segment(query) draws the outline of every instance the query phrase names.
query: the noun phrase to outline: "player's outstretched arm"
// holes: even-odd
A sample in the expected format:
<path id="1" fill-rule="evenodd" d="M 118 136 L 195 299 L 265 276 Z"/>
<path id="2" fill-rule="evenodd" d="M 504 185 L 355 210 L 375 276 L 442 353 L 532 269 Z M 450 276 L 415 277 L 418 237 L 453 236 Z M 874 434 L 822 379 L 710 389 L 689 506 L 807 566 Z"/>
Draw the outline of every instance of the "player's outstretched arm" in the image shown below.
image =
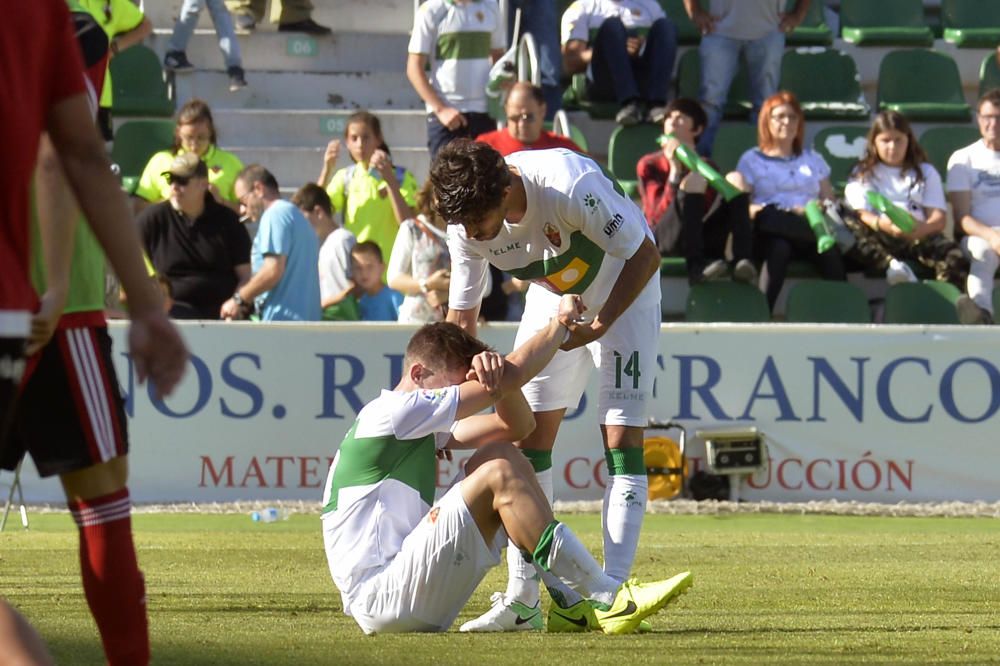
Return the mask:
<path id="1" fill-rule="evenodd" d="M 170 322 L 163 310 L 162 297 L 157 286 L 148 276 L 140 251 L 140 242 L 124 195 L 114 177 L 101 139 L 97 131 L 85 94 L 81 93 L 58 102 L 50 110 L 46 127 L 59 156 L 66 179 L 72 187 L 78 203 L 128 294 L 130 314 L 133 321 L 129 334 L 130 348 L 140 382 L 148 376 L 154 383 L 158 392 L 165 395 L 171 392 L 183 375 L 188 353 L 180 334 Z"/>

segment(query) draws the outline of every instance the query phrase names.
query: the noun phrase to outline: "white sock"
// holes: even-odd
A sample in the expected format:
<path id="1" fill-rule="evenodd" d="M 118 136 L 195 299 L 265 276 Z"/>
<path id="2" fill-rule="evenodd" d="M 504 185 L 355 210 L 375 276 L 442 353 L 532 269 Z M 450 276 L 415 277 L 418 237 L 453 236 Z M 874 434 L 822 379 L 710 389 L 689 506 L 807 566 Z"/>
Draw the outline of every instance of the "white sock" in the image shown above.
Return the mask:
<path id="1" fill-rule="evenodd" d="M 648 498 L 648 479 L 646 475 L 634 475 L 610 475 L 605 492 L 602 514 L 604 539 L 604 568 L 607 575 L 619 582 L 625 581 L 630 575 L 635 556 Z"/>
<path id="2" fill-rule="evenodd" d="M 553 531 L 547 565 L 549 572 L 559 579 L 562 583 L 583 597 L 608 605 L 612 604 L 620 583 L 606 575 L 597 562 L 572 531 L 560 522 Z"/>
<path id="3" fill-rule="evenodd" d="M 529 606 L 533 606 L 540 601 L 539 578 L 544 572 L 536 567 L 533 562 L 526 562 L 524 557 L 519 548 L 513 542 L 508 541 L 507 553 L 508 573 L 508 582 L 505 594 L 508 599 L 516 600 Z M 550 504 L 553 502 L 554 492 L 552 468 L 536 473 L 536 478 Z"/>
<path id="4" fill-rule="evenodd" d="M 538 574 L 553 600 L 561 607 L 567 608 L 581 601 L 582 597 L 575 591 L 564 584 L 553 574 L 536 565 Z M 551 506 L 554 501 L 554 492 L 552 468 L 536 473 L 536 477 Z"/>

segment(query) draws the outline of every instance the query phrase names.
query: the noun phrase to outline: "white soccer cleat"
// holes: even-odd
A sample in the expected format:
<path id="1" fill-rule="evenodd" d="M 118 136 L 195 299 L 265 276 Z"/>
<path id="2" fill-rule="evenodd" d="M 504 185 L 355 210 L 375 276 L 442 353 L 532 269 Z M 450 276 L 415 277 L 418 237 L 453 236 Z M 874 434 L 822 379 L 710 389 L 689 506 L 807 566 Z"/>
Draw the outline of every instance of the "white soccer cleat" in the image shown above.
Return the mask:
<path id="1" fill-rule="evenodd" d="M 539 603 L 532 607 L 512 599 L 508 599 L 503 592 L 495 592 L 490 596 L 492 607 L 480 617 L 465 623 L 459 628 L 459 632 L 507 632 L 537 630 L 543 630 L 543 622 Z"/>

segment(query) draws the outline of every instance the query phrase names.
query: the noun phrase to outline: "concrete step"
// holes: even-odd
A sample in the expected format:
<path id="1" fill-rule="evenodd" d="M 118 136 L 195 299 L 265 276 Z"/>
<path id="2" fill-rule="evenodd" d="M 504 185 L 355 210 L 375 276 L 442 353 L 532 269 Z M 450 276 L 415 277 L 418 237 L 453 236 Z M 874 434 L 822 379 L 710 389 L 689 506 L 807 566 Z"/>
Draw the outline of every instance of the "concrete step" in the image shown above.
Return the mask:
<path id="1" fill-rule="evenodd" d="M 256 70 L 302 72 L 368 71 L 379 70 L 399 71 L 405 68 L 408 39 L 406 35 L 371 32 L 339 32 L 327 37 L 320 38 L 294 33 L 263 32 L 239 39 L 244 70 Z M 189 59 L 198 69 L 224 69 L 223 60 L 214 30 L 198 30 L 192 36 L 186 50 Z M 172 31 L 158 29 L 145 43 L 162 57 L 167 50 Z"/>
<path id="2" fill-rule="evenodd" d="M 324 147 L 332 138 L 343 138 L 346 120 L 353 111 L 347 110 L 316 111 L 302 110 L 223 109 L 212 111 L 222 142 L 238 143 L 245 146 L 274 146 L 279 145 L 313 147 Z M 424 146 L 426 142 L 426 115 L 422 110 L 410 111 L 377 109 L 372 112 L 379 118 L 385 140 L 390 149 L 409 146 Z"/>
<path id="3" fill-rule="evenodd" d="M 212 108 L 278 109 L 338 109 L 383 108 L 418 110 L 423 108 L 423 103 L 406 78 L 401 67 L 398 71 L 342 72 L 324 74 L 280 72 L 248 71 L 246 76 L 249 86 L 237 92 L 228 92 L 228 79 L 224 71 L 197 71 L 175 76 L 178 105 L 194 97 L 206 100 Z"/>
<path id="4" fill-rule="evenodd" d="M 314 181 L 319 174 L 322 164 L 323 147 L 290 147 L 236 146 L 224 143 L 225 148 L 234 153 L 246 164 L 259 163 L 265 166 L 274 174 L 282 188 L 294 190 L 305 183 Z M 410 170 L 420 184 L 425 181 L 429 170 L 429 155 L 426 147 L 397 147 L 392 150 L 394 163 Z M 341 154 L 337 168 L 350 165 L 350 158 Z"/>
<path id="5" fill-rule="evenodd" d="M 414 5 L 413 0 L 337 0 L 337 2 L 314 2 L 312 17 L 316 22 L 333 28 L 336 32 L 370 32 L 408 34 L 412 30 Z M 179 15 L 183 0 L 147 0 L 142 3 L 144 12 L 156 28 L 171 30 Z M 198 26 L 207 29 L 213 29 L 208 10 L 204 8 L 199 18 Z M 276 26 L 265 20 L 257 29 L 254 34 L 277 30 Z"/>

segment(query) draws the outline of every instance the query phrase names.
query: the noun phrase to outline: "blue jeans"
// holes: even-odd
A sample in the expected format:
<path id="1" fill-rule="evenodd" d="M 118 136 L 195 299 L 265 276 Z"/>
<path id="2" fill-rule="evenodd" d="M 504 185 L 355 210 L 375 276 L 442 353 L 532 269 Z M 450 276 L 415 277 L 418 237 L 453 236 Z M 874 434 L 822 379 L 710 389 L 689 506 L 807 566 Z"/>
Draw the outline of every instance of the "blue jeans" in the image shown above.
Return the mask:
<path id="1" fill-rule="evenodd" d="M 207 6 L 219 40 L 219 46 L 224 58 L 226 67 L 242 67 L 241 52 L 235 33 L 232 18 L 223 0 L 184 0 L 179 17 L 167 47 L 168 51 L 185 51 L 198 22 L 198 18 L 204 6 Z"/>
<path id="2" fill-rule="evenodd" d="M 432 162 L 441 148 L 454 139 L 459 138 L 467 138 L 474 139 L 481 134 L 492 131 L 496 129 L 496 121 L 485 112 L 461 112 L 467 121 L 467 125 L 456 130 L 449 130 L 441 124 L 433 113 L 427 115 L 428 148 Z"/>
<path id="3" fill-rule="evenodd" d="M 555 0 L 511 0 L 508 16 L 508 33 L 512 38 L 515 10 L 521 9 L 521 31 L 532 35 L 538 48 L 539 61 L 538 66 L 541 77 L 541 84 L 546 104 L 546 120 L 551 120 L 556 112 L 561 108 L 562 98 L 562 89 L 560 85 L 561 71 L 561 53 L 559 39 L 560 29 Z"/>
<path id="4" fill-rule="evenodd" d="M 708 118 L 708 123 L 698 142 L 698 152 L 709 156 L 721 120 L 731 85 L 738 71 L 741 53 L 746 59 L 748 68 L 752 108 L 751 121 L 755 122 L 763 101 L 777 92 L 780 80 L 781 64 L 786 36 L 776 28 L 771 34 L 753 41 L 737 40 L 714 34 L 703 35 L 699 48 L 701 71 L 700 97 Z"/>
<path id="5" fill-rule="evenodd" d="M 631 60 L 626 51 L 627 30 L 621 20 L 615 17 L 607 19 L 602 23 L 592 44 L 593 52 L 591 67 L 592 78 L 588 93 L 598 100 L 613 100 L 620 104 L 633 100 L 641 100 L 657 106 L 666 102 L 677 49 L 676 26 L 667 18 L 658 19 L 651 25 L 646 38 L 645 48 L 637 58 Z"/>

